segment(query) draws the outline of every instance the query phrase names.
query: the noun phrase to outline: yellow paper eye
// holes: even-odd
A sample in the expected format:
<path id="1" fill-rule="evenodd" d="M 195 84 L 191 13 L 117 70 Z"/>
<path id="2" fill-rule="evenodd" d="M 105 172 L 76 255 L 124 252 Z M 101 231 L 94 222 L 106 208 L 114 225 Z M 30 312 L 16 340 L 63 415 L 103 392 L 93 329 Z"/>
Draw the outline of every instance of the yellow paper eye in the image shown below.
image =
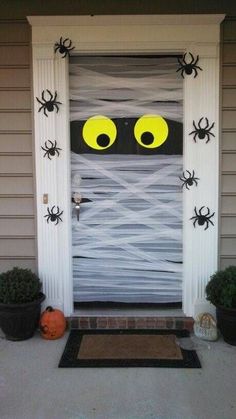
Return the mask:
<path id="1" fill-rule="evenodd" d="M 96 115 L 88 119 L 84 124 L 82 132 L 83 138 L 87 145 L 92 148 L 98 150 L 104 150 L 110 147 L 114 143 L 117 134 L 117 130 L 115 124 L 112 120 L 105 116 L 100 115 Z"/>
<path id="2" fill-rule="evenodd" d="M 168 126 L 165 120 L 161 116 L 157 115 L 146 114 L 139 118 L 135 125 L 134 130 L 134 134 L 137 141 L 140 145 L 144 147 L 149 149 L 156 148 L 162 145 L 166 140 L 168 136 L 168 130 L 169 132 Z"/>

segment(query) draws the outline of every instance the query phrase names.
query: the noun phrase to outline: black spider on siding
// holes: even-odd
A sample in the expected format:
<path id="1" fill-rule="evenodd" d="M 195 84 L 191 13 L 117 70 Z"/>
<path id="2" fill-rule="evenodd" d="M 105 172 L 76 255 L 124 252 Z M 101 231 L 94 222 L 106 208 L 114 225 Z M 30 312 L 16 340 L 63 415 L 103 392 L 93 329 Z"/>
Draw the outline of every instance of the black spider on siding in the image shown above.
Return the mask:
<path id="1" fill-rule="evenodd" d="M 195 216 L 191 217 L 190 220 L 194 220 L 193 225 L 195 227 L 197 221 L 198 223 L 198 225 L 203 226 L 206 222 L 206 226 L 204 230 L 208 229 L 210 223 L 214 226 L 213 222 L 209 219 L 212 218 L 214 216 L 215 212 L 210 215 L 210 210 L 207 206 L 207 212 L 206 214 L 202 214 L 202 211 L 205 206 L 203 206 L 197 211 L 196 207 L 194 208 Z"/>
<path id="2" fill-rule="evenodd" d="M 57 205 L 57 210 L 55 213 L 54 210 L 55 206 L 53 206 L 50 211 L 49 207 L 47 207 L 48 214 L 47 214 L 43 217 L 47 218 L 47 222 L 48 224 L 49 220 L 52 222 L 56 222 L 55 224 L 56 226 L 59 222 L 59 220 L 61 221 L 63 220 L 59 217 L 63 214 L 63 211 L 60 212 L 59 208 Z"/>
<path id="3" fill-rule="evenodd" d="M 183 181 L 182 188 L 185 186 L 187 190 L 188 189 L 189 191 L 189 186 L 191 186 L 195 183 L 196 187 L 198 185 L 197 180 L 199 180 L 199 178 L 195 177 L 195 173 L 194 169 L 192 175 L 191 172 L 188 170 L 185 171 L 188 173 L 188 177 L 185 176 L 185 172 L 183 172 L 183 177 L 179 177 L 180 180 Z"/>
<path id="4" fill-rule="evenodd" d="M 210 132 L 214 126 L 214 121 L 210 127 L 209 124 L 208 118 L 205 117 L 205 121 L 206 121 L 205 127 L 202 127 L 201 124 L 204 118 L 203 116 L 199 121 L 196 127 L 195 121 L 193 121 L 193 125 L 195 129 L 190 133 L 188 134 L 190 135 L 194 134 L 193 140 L 196 142 L 197 135 L 200 140 L 205 139 L 206 136 L 207 138 L 206 144 L 207 143 L 209 142 L 211 138 L 210 135 L 214 137 L 216 136 L 211 132 Z"/>
<path id="5" fill-rule="evenodd" d="M 187 54 L 186 52 L 181 59 L 177 58 L 178 62 L 179 62 L 180 66 L 176 71 L 177 72 L 181 70 L 181 75 L 184 79 L 184 73 L 187 75 L 191 75 L 193 71 L 194 73 L 194 77 L 195 79 L 198 74 L 198 73 L 197 69 L 202 71 L 202 68 L 198 66 L 197 65 L 197 64 L 199 60 L 199 56 L 198 54 L 196 60 L 193 55 L 190 52 L 189 54 L 191 58 L 191 60 L 188 64 L 185 59 L 185 58 Z"/>
<path id="6" fill-rule="evenodd" d="M 62 37 L 60 37 L 60 41 L 55 43 L 55 50 L 54 48 L 55 54 L 59 49 L 59 53 L 62 54 L 62 58 L 65 58 L 68 54 L 68 56 L 70 55 L 70 51 L 74 49 L 76 47 L 72 47 L 72 41 L 68 38 L 64 39 L 64 41 Z"/>
<path id="7" fill-rule="evenodd" d="M 55 156 L 56 152 L 58 157 L 59 155 L 59 151 L 57 150 L 62 150 L 61 148 L 57 147 L 57 142 L 56 140 L 54 144 L 52 141 L 48 140 L 49 141 L 45 141 L 45 148 L 41 146 L 42 150 L 46 151 L 45 152 L 43 157 L 47 156 L 51 161 L 51 157 L 49 156 Z M 50 143 L 51 145 L 52 146 L 48 147 L 47 143 Z"/>
<path id="8" fill-rule="evenodd" d="M 41 101 L 37 96 L 36 98 L 38 102 L 42 105 L 38 110 L 39 113 L 43 108 L 43 110 L 44 114 L 47 118 L 48 116 L 46 111 L 50 112 L 54 111 L 54 106 L 56 109 L 57 114 L 59 110 L 58 104 L 61 104 L 61 102 L 57 101 L 57 93 L 56 91 L 53 98 L 53 94 L 47 89 L 46 90 L 49 96 L 49 100 L 46 100 L 45 97 L 45 93 L 44 89 L 41 95 Z"/>

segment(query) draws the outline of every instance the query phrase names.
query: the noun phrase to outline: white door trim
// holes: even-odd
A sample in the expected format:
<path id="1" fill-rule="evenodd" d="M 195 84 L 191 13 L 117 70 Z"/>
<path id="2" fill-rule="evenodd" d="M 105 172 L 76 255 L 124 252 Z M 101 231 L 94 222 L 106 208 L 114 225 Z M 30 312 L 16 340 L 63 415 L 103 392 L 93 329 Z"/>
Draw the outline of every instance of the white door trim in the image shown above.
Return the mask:
<path id="1" fill-rule="evenodd" d="M 200 179 L 198 187 L 183 193 L 184 206 L 183 225 L 184 260 L 183 287 L 183 310 L 186 315 L 194 316 L 205 305 L 204 290 L 210 275 L 218 268 L 218 257 L 219 133 L 219 61 L 220 23 L 225 15 L 192 15 L 130 16 L 40 16 L 27 17 L 32 27 L 33 67 L 34 123 L 37 217 L 38 263 L 38 269 L 47 298 L 47 304 L 51 304 L 62 309 L 67 316 L 73 314 L 72 281 L 71 214 L 70 175 L 69 106 L 68 58 L 64 59 L 59 53 L 54 54 L 54 45 L 62 37 L 71 39 L 74 47 L 73 53 L 83 54 L 88 53 L 180 53 L 191 52 L 195 57 L 199 55 L 199 65 L 202 69 L 196 78 L 191 75 L 184 78 L 184 169 L 194 169 Z M 189 134 L 193 129 L 193 121 L 198 122 L 201 117 L 207 117 L 211 123 L 215 122 L 213 131 L 215 136 L 206 144 L 205 140 L 199 140 L 195 143 Z M 200 226 L 194 227 L 190 219 L 194 214 L 194 206 L 198 209 L 204 205 L 216 214 L 212 219 L 214 226 L 210 225 L 206 231 Z M 39 112 L 40 105 L 37 100 L 46 89 L 58 93 L 59 111 L 48 112 L 48 118 L 43 114 L 43 109 Z M 49 160 L 41 148 L 47 140 L 56 141 L 61 149 L 59 156 L 55 155 Z M 62 211 L 62 222 L 56 224 L 46 220 L 47 208 L 55 205 Z M 48 194 L 48 204 L 43 204 L 43 194 Z"/>

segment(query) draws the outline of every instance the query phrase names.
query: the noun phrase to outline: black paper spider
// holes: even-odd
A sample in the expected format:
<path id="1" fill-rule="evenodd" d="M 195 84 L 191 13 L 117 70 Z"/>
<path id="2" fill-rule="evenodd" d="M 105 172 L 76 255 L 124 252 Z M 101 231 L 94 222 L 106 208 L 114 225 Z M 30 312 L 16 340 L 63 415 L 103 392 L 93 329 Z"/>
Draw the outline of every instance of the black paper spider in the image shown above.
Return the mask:
<path id="1" fill-rule="evenodd" d="M 51 157 L 49 156 L 55 156 L 56 152 L 59 157 L 59 151 L 57 151 L 62 149 L 58 147 L 57 146 L 57 142 L 53 143 L 52 141 L 48 140 L 49 141 L 45 141 L 45 148 L 41 146 L 41 147 L 45 152 L 43 157 L 47 156 L 51 161 Z M 49 148 L 47 145 L 47 143 L 50 143 L 51 145 Z"/>
<path id="2" fill-rule="evenodd" d="M 62 58 L 65 58 L 68 54 L 68 56 L 70 55 L 70 51 L 74 49 L 76 47 L 71 47 L 72 45 L 72 41 L 68 38 L 64 39 L 64 41 L 62 37 L 61 36 L 59 43 L 57 41 L 55 44 L 55 48 L 54 50 L 56 53 L 58 49 L 59 51 L 59 53 L 65 55 L 62 55 Z"/>
<path id="3" fill-rule="evenodd" d="M 199 120 L 198 125 L 197 127 L 194 120 L 193 123 L 195 130 L 188 134 L 190 135 L 194 134 L 194 136 L 193 138 L 196 143 L 196 135 L 201 140 L 207 137 L 207 139 L 206 143 L 207 143 L 211 140 L 210 135 L 214 137 L 216 136 L 211 132 L 210 132 L 212 128 L 213 128 L 215 123 L 213 122 L 211 126 L 209 126 L 209 123 L 208 118 L 205 118 L 206 123 L 205 127 L 202 127 L 201 124 L 203 117 Z"/>
<path id="4" fill-rule="evenodd" d="M 46 111 L 50 112 L 54 111 L 54 107 L 55 107 L 58 114 L 59 109 L 58 104 L 62 104 L 60 103 L 62 102 L 56 101 L 57 97 L 57 92 L 55 92 L 54 98 L 51 92 L 47 89 L 46 90 L 48 93 L 50 98 L 47 101 L 45 98 L 45 93 L 44 89 L 41 96 L 42 102 L 37 96 L 36 98 L 38 102 L 42 105 L 39 109 L 38 112 L 40 112 L 43 108 L 44 114 L 47 118 L 48 116 L 46 112 Z"/>
<path id="5" fill-rule="evenodd" d="M 194 70 L 194 79 L 198 74 L 197 69 L 201 70 L 202 72 L 202 68 L 198 66 L 197 65 L 199 58 L 198 54 L 196 59 L 194 59 L 194 57 L 190 52 L 189 54 L 191 58 L 191 60 L 188 64 L 185 59 L 185 58 L 187 54 L 186 52 L 181 59 L 177 58 L 180 65 L 180 67 L 175 71 L 177 72 L 181 70 L 181 75 L 184 79 L 184 73 L 188 75 L 191 75 Z"/>
<path id="6" fill-rule="evenodd" d="M 59 223 L 59 219 L 61 221 L 63 220 L 59 217 L 63 214 L 63 211 L 60 212 L 58 205 L 57 208 L 57 212 L 54 212 L 54 210 L 55 206 L 53 206 L 50 211 L 48 206 L 47 208 L 48 214 L 47 213 L 44 217 L 48 218 L 47 219 L 47 223 L 48 223 L 50 219 L 51 222 L 55 222 L 56 220 L 56 222 L 55 226 L 56 225 Z"/>
<path id="7" fill-rule="evenodd" d="M 192 186 L 194 182 L 197 187 L 197 180 L 199 180 L 199 178 L 195 177 L 195 173 L 194 169 L 192 175 L 191 172 L 187 170 L 186 171 L 189 176 L 187 177 L 185 176 L 185 172 L 183 172 L 183 177 L 179 177 L 180 180 L 183 181 L 182 188 L 185 186 L 187 190 L 188 189 L 189 191 L 189 186 Z"/>
<path id="8" fill-rule="evenodd" d="M 209 219 L 212 218 L 214 216 L 215 212 L 210 215 L 210 210 L 207 206 L 207 212 L 206 214 L 202 214 L 203 207 L 204 208 L 206 207 L 202 206 L 199 210 L 199 212 L 198 213 L 196 207 L 194 208 L 195 216 L 191 217 L 190 220 L 194 220 L 193 224 L 194 228 L 197 221 L 199 223 L 197 224 L 201 226 L 204 225 L 206 222 L 206 226 L 204 230 L 208 229 L 210 223 L 214 226 L 213 222 Z"/>

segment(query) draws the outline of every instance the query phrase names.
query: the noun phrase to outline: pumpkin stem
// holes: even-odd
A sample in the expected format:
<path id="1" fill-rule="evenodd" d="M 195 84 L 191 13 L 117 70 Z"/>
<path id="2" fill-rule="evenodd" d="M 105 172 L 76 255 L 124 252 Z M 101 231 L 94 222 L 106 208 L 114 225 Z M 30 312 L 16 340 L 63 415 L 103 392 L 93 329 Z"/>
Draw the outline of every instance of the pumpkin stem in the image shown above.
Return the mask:
<path id="1" fill-rule="evenodd" d="M 54 310 L 52 306 L 48 306 L 46 309 L 46 311 L 53 312 Z"/>

